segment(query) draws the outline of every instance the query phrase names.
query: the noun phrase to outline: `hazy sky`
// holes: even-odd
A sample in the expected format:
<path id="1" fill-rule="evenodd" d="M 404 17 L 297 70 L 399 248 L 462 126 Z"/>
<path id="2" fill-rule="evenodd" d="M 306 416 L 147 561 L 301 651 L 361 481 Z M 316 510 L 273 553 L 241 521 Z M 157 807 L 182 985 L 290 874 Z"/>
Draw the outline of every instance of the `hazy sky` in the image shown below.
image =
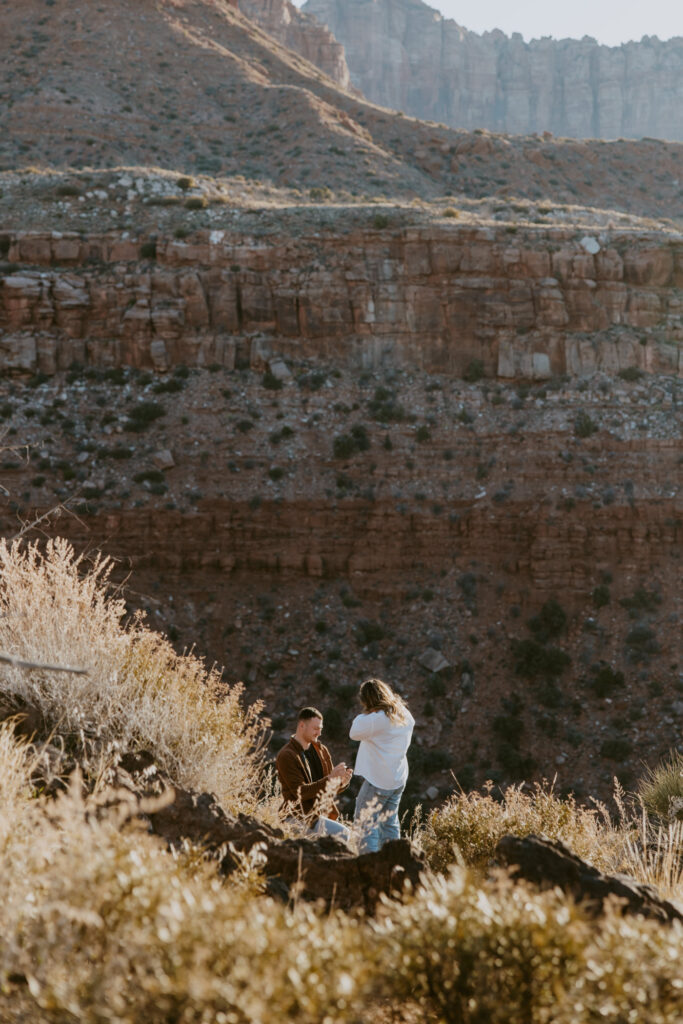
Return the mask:
<path id="1" fill-rule="evenodd" d="M 508 36 L 515 31 L 520 32 L 526 40 L 543 36 L 580 38 L 585 35 L 593 36 L 601 43 L 616 45 L 627 40 L 640 40 L 643 35 L 657 35 L 661 40 L 683 34 L 683 3 L 679 0 L 571 0 L 567 3 L 558 3 L 551 0 L 520 0 L 516 3 L 505 0 L 479 0 L 475 3 L 467 3 L 462 0 L 438 0 L 428 4 L 473 31 L 480 32 L 500 27 Z"/>
<path id="2" fill-rule="evenodd" d="M 630 40 L 640 40 L 643 35 L 655 35 L 664 40 L 676 35 L 683 36 L 683 0 L 571 0 L 562 4 L 554 0 L 477 0 L 473 3 L 459 0 L 426 0 L 430 6 L 467 28 L 480 33 L 497 27 L 509 35 L 516 31 L 521 33 L 525 40 L 545 36 L 579 38 L 588 35 L 607 45 L 615 45 Z M 304 0 L 295 0 L 300 7 Z"/>

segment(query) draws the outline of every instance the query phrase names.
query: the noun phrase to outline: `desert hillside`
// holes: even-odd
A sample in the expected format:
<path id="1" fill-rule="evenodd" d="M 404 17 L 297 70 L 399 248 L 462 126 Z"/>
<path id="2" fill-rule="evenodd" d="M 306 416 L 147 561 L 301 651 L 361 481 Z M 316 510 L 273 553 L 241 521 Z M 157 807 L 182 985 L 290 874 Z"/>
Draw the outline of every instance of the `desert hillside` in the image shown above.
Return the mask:
<path id="1" fill-rule="evenodd" d="M 519 33 L 508 37 L 500 30 L 477 35 L 418 0 L 308 0 L 303 9 L 329 28 L 344 50 L 352 82 L 369 100 L 420 118 L 436 120 L 457 128 L 524 134 L 548 131 L 560 136 L 606 139 L 652 137 L 683 141 L 683 36 L 664 41 L 651 36 L 613 48 L 601 45 L 591 38 L 557 40 L 547 37 L 526 42 Z M 466 24 L 467 14 L 463 7 L 462 17 Z"/>
<path id="2" fill-rule="evenodd" d="M 41 10 L 43 39 L 32 92 L 11 72 L 4 141 L 9 169 L 0 174 L 0 340 L 5 530 L 42 516 L 59 502 L 76 514 L 40 526 L 114 554 L 136 573 L 130 607 L 145 607 L 181 648 L 191 642 L 266 701 L 281 736 L 291 705 L 316 697 L 342 726 L 355 682 L 368 671 L 388 674 L 410 693 L 426 729 L 419 742 L 439 754 L 414 763 L 414 797 L 447 793 L 452 769 L 477 782 L 560 771 L 564 788 L 608 793 L 614 768 L 627 780 L 647 748 L 666 749 L 669 728 L 649 694 L 676 704 L 681 683 L 679 641 L 664 624 L 679 614 L 676 565 L 680 553 L 681 191 L 676 174 L 682 146 L 649 141 L 604 143 L 459 132 L 394 115 L 344 90 L 258 28 L 234 7 L 213 0 L 135 5 L 113 16 L 62 0 Z M 528 638 L 528 621 L 553 600 L 562 604 L 568 664 L 551 676 L 518 673 L 514 645 Z M 37 13 L 24 5 L 1 9 L 15 71 Z M 623 675 L 625 690 L 588 711 L 593 677 L 605 666 Z M 509 706 L 524 725 L 512 754 L 490 723 Z M 619 738 L 617 761 L 596 755 L 606 736 Z M 645 630 L 642 651 L 626 642 L 632 628 Z M 595 591 L 611 595 L 608 610 L 595 607 Z M 637 594 L 649 595 L 642 608 L 622 606 Z M 287 9 L 271 5 L 261 19 L 280 17 Z M 146 166 L 112 167 L 123 158 L 145 161 Z"/>
<path id="3" fill-rule="evenodd" d="M 35 0 L 0 7 L 0 169 L 70 167 L 156 166 L 190 174 L 237 175 L 277 186 L 325 189 L 359 196 L 425 198 L 457 193 L 477 198 L 498 194 L 566 204 L 576 203 L 656 216 L 681 216 L 681 145 L 647 142 L 578 142 L 462 131 L 397 115 L 345 91 L 313 65 L 276 42 L 225 0 L 121 0 L 113 17 L 108 8 L 83 8 L 74 0 L 59 0 L 51 5 Z"/>
<path id="4" fill-rule="evenodd" d="M 354 89 L 340 45 L 328 29 L 279 0 L 125 0 L 0 2 L 0 884 L 0 1020 L 19 1024 L 423 1024 L 671 1023 L 681 1017 L 683 761 L 672 749 L 683 708 L 681 621 L 683 364 L 683 143 L 649 139 L 606 142 L 452 128 L 380 107 Z M 337 797 L 350 840 L 311 836 L 305 823 L 284 812 L 273 762 L 304 703 L 319 707 L 333 760 L 355 761 L 348 726 L 358 710 L 358 684 L 373 673 L 405 697 L 416 719 L 399 837 L 368 853 L 353 814 L 358 778 Z"/>

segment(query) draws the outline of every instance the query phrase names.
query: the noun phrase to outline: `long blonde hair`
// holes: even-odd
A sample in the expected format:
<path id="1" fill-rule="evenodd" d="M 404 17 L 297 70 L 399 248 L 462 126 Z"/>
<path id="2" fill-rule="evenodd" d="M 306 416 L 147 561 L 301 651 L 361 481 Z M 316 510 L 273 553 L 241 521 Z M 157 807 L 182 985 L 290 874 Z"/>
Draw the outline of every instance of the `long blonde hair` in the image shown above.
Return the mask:
<path id="1" fill-rule="evenodd" d="M 362 682 L 359 693 L 359 697 L 366 713 L 378 711 L 384 711 L 389 719 L 394 723 L 403 723 L 406 719 L 407 708 L 405 702 L 384 682 L 376 678 L 370 678 Z"/>

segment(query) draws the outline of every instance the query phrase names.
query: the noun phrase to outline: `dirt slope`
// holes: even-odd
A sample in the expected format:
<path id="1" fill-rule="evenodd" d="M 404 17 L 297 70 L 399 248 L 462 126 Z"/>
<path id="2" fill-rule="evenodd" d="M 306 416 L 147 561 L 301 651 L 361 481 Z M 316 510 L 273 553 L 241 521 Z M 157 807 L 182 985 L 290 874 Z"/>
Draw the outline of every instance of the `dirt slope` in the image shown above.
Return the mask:
<path id="1" fill-rule="evenodd" d="M 590 205 L 655 215 L 680 216 L 683 200 L 680 178 L 683 146 L 650 141 L 602 143 L 457 131 L 388 112 L 343 91 L 312 65 L 275 42 L 224 0 L 121 0 L 114 6 L 83 5 L 76 0 L 30 1 L 0 5 L 0 170 L 24 166 L 75 166 L 157 165 L 188 173 L 237 174 L 289 186 L 343 189 L 370 195 L 509 194 L 571 203 L 580 200 Z"/>

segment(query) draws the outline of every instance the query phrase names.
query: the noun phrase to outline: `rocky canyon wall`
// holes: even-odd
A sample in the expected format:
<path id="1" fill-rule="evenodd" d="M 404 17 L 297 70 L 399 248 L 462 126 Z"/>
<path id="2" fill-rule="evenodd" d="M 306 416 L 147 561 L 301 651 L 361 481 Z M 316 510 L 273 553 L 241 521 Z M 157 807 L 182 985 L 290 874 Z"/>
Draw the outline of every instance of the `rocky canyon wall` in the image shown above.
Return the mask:
<path id="1" fill-rule="evenodd" d="M 653 36 L 612 48 L 600 45 L 589 36 L 579 40 L 543 38 L 526 43 L 518 33 L 510 37 L 499 31 L 476 35 L 417 0 L 308 0 L 304 8 L 325 24 L 344 47 L 352 81 L 372 101 L 423 119 L 431 119 L 459 128 L 523 134 L 547 131 L 563 136 L 613 139 L 649 136 L 672 140 L 683 140 L 683 36 L 663 42 Z"/>
<path id="2" fill-rule="evenodd" d="M 544 378 L 559 373 L 580 374 L 602 369 L 612 373 L 633 365 L 645 371 L 683 374 L 683 245 L 669 236 L 619 235 L 583 236 L 573 228 L 518 230 L 431 225 L 411 228 L 259 237 L 223 231 L 197 233 L 189 240 L 161 239 L 147 245 L 114 235 L 15 233 L 4 238 L 8 262 L 0 273 L 0 369 L 52 373 L 74 363 L 145 366 L 162 371 L 173 365 L 256 365 L 270 354 L 337 360 L 338 364 L 372 369 L 393 366 L 462 375 L 476 359 L 487 376 Z"/>
<path id="3" fill-rule="evenodd" d="M 326 26 L 315 18 L 302 12 L 288 0 L 239 0 L 239 8 L 246 16 L 279 42 L 302 56 L 318 67 L 344 89 L 350 86 L 350 76 L 343 48 Z"/>

